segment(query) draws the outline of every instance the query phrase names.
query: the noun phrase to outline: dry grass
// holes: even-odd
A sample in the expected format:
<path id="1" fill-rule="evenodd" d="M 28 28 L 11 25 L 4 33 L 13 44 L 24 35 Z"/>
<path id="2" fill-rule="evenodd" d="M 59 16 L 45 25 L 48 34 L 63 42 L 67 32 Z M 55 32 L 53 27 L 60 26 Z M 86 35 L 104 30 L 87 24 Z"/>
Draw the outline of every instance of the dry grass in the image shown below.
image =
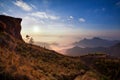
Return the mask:
<path id="1" fill-rule="evenodd" d="M 3 50 L 1 47 L 0 49 L 0 57 L 1 55 L 0 62 L 0 70 L 1 68 L 0 74 L 4 73 L 7 74 L 11 74 L 12 77 L 18 80 L 30 80 L 28 79 L 32 80 L 36 80 L 39 79 L 39 80 L 43 77 L 45 77 L 48 78 L 42 74 L 39 70 L 36 70 L 34 69 L 35 65 L 35 61 L 33 60 L 29 60 L 29 59 L 19 55 L 19 54 L 14 53 L 16 52 L 10 52 L 9 50 L 5 49 Z"/>
<path id="2" fill-rule="evenodd" d="M 19 46 L 20 49 L 16 51 L 10 51 L 9 49 L 5 48 L 0 48 L 0 71 L 1 69 L 0 74 L 5 74 L 8 76 L 6 77 L 10 76 L 9 78 L 12 78 L 16 80 L 63 80 L 65 79 L 70 80 L 74 78 L 80 71 L 82 69 L 86 69 L 86 67 L 81 63 L 80 59 L 76 59 L 65 56 L 58 54 L 53 51 L 48 50 L 40 48 L 40 50 L 38 47 L 31 45 L 27 45 L 23 44 L 22 46 Z M 25 52 L 23 46 L 26 47 Z"/>
<path id="3" fill-rule="evenodd" d="M 50 50 L 37 46 L 30 44 L 25 43 L 19 40 L 13 39 L 15 38 L 6 33 L 1 33 L 0 36 L 0 40 L 5 43 L 3 43 L 2 46 L 0 45 L 0 79 L 5 80 L 72 80 L 79 75 L 80 75 L 82 69 L 85 73 L 86 72 L 89 70 L 89 67 L 84 65 L 81 61 L 80 58 L 81 57 L 72 57 L 64 56 L 60 54 L 55 52 L 55 51 Z M 6 39 L 9 37 L 9 40 Z M 0 43 L 1 45 L 1 41 Z M 8 44 L 10 45 L 7 45 Z M 99 78 L 99 75 L 98 76 Z"/>

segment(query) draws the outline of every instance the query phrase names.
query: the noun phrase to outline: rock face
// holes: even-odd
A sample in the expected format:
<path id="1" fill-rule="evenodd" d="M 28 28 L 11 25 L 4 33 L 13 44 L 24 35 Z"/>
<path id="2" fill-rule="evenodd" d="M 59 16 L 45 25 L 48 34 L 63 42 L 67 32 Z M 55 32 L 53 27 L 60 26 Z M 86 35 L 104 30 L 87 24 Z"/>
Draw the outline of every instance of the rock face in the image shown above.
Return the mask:
<path id="1" fill-rule="evenodd" d="M 1 15 L 0 16 L 0 32 L 5 32 L 9 34 L 15 38 L 16 39 L 23 41 L 22 37 L 20 33 L 21 29 L 21 23 L 22 19 L 20 18 L 14 18 L 9 16 Z"/>

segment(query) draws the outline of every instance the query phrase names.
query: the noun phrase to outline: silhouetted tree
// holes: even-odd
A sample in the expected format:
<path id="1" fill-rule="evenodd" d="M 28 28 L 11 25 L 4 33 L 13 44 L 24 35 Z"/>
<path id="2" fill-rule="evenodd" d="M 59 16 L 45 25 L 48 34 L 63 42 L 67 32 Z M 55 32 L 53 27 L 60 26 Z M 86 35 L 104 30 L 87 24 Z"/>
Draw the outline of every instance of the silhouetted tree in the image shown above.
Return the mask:
<path id="1" fill-rule="evenodd" d="M 31 37 L 28 35 L 26 35 L 26 38 L 29 39 Z"/>
<path id="2" fill-rule="evenodd" d="M 27 35 L 26 34 L 26 38 L 29 44 L 33 44 L 34 42 L 33 38 L 31 36 Z"/>

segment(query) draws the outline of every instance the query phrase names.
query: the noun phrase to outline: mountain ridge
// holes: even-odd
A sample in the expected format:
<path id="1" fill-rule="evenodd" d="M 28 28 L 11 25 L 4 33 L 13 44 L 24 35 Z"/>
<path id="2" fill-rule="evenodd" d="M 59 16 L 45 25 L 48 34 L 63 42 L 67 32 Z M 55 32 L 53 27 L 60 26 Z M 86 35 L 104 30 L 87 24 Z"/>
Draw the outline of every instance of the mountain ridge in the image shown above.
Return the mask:
<path id="1" fill-rule="evenodd" d="M 91 48 L 98 47 L 109 47 L 115 45 L 115 44 L 120 42 L 119 40 L 111 40 L 103 39 L 98 37 L 94 37 L 90 39 L 84 38 L 84 39 L 77 42 L 73 43 L 73 45 L 81 47 L 85 47 L 83 48 L 88 47 L 93 47 Z"/>
<path id="2" fill-rule="evenodd" d="M 66 49 L 66 54 L 69 55 L 74 56 L 78 56 L 90 54 L 93 53 L 91 54 L 95 53 L 93 54 L 98 53 L 102 53 L 113 56 L 114 57 L 120 57 L 120 43 L 118 43 L 114 45 L 109 47 L 100 47 L 88 48 L 90 47 L 83 48 L 76 46 L 72 48 L 68 49 Z"/>
<path id="3" fill-rule="evenodd" d="M 67 55 L 76 56 L 80 56 L 89 54 L 98 53 L 106 53 L 104 52 L 108 49 L 104 47 L 100 47 L 88 48 L 90 47 L 83 48 L 76 46 L 72 47 L 74 48 L 66 49 L 66 53 Z"/>

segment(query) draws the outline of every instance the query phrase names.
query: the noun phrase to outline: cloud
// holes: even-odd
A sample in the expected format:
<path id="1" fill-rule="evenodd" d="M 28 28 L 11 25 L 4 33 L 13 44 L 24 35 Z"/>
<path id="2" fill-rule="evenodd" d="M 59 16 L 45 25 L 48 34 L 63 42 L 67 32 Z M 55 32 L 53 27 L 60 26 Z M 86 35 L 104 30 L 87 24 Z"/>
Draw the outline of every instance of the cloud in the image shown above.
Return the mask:
<path id="1" fill-rule="evenodd" d="M 31 27 L 37 25 L 41 25 L 45 24 L 45 21 L 31 16 L 28 15 L 23 17 L 22 26 L 26 27 L 30 27 L 31 25 Z"/>
<path id="2" fill-rule="evenodd" d="M 79 22 L 84 22 L 87 21 L 83 18 L 79 18 Z"/>
<path id="3" fill-rule="evenodd" d="M 70 17 L 66 20 L 73 20 L 75 18 L 72 16 L 68 16 Z"/>
<path id="4" fill-rule="evenodd" d="M 26 11 L 31 11 L 32 9 L 33 8 L 26 3 L 21 0 L 18 0 L 15 2 L 12 3 L 17 6 Z"/>
<path id="5" fill-rule="evenodd" d="M 59 16 L 56 16 L 48 14 L 45 12 L 34 12 L 28 15 L 30 15 L 36 17 L 38 17 L 42 19 L 47 19 L 56 20 L 60 18 Z"/>
<path id="6" fill-rule="evenodd" d="M 71 16 L 68 18 L 72 19 L 75 17 Z"/>
<path id="7" fill-rule="evenodd" d="M 48 17 L 53 20 L 55 20 L 60 19 L 58 18 L 60 17 L 56 16 L 49 15 Z"/>
<path id="8" fill-rule="evenodd" d="M 40 20 L 41 25 L 42 24 L 44 24 L 46 23 L 42 20 Z"/>
<path id="9" fill-rule="evenodd" d="M 42 19 L 48 19 L 48 17 L 46 13 L 44 12 L 34 12 L 30 14 L 31 16 L 38 17 Z"/>
<path id="10" fill-rule="evenodd" d="M 8 15 L 9 14 L 5 12 L 1 13 L 4 15 Z"/>

